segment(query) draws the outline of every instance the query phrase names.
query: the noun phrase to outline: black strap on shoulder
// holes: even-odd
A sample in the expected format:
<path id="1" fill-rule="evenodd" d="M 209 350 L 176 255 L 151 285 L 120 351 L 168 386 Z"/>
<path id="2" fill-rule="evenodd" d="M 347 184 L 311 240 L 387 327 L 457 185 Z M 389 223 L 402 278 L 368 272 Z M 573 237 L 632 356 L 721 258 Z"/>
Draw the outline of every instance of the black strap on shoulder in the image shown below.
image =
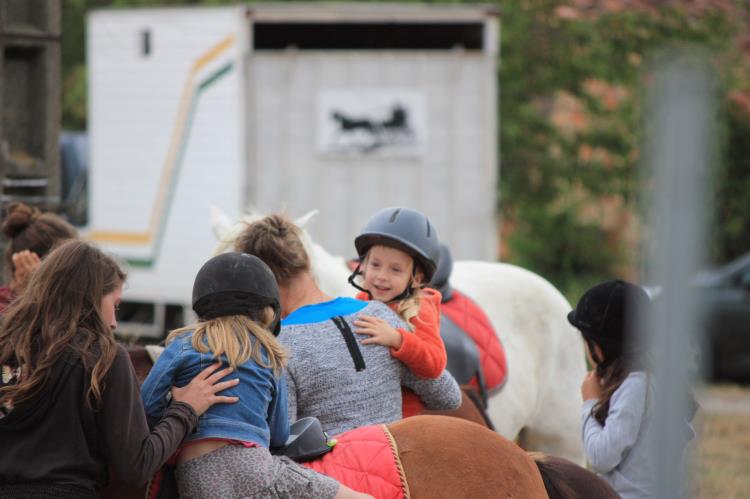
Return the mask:
<path id="1" fill-rule="evenodd" d="M 351 329 L 345 319 L 341 316 L 336 316 L 331 319 L 332 321 L 340 331 L 347 345 L 350 354 L 353 360 L 356 371 L 364 370 L 366 366 L 360 350 L 359 349 L 357 341 Z"/>

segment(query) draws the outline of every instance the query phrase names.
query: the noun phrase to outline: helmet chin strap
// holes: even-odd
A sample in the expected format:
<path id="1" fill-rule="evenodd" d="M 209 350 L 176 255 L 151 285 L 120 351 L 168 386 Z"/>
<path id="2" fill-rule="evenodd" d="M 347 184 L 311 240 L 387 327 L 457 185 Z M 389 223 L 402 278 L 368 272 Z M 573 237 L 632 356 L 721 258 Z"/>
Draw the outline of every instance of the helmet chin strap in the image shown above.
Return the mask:
<path id="1" fill-rule="evenodd" d="M 361 266 L 361 261 L 352 273 L 348 278 L 348 282 L 354 287 L 359 290 L 367 293 L 370 299 L 373 299 L 372 295 L 370 291 L 362 287 L 355 282 L 356 277 L 362 275 Z"/>
<path id="2" fill-rule="evenodd" d="M 404 300 L 410 297 L 413 292 L 412 282 L 416 276 L 417 268 L 415 263 L 412 268 L 412 280 L 404 291 L 397 296 L 386 302 L 388 304 Z M 372 294 L 369 290 L 362 287 L 355 282 L 356 277 L 362 275 L 361 266 L 361 261 L 352 273 L 348 278 L 348 282 L 355 288 L 368 294 L 369 299 L 372 300 L 373 298 Z"/>

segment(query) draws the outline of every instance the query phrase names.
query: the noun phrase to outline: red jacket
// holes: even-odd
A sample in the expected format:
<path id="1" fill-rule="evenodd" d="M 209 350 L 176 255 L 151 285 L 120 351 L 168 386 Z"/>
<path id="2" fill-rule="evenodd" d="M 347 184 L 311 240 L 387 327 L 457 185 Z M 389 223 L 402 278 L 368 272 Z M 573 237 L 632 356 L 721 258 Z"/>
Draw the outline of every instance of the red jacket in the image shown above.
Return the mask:
<path id="1" fill-rule="evenodd" d="M 447 355 L 445 346 L 440 335 L 440 314 L 441 294 L 437 291 L 430 288 L 420 289 L 419 300 L 419 313 L 410 320 L 413 330 L 397 329 L 402 338 L 402 344 L 399 349 L 391 348 L 391 354 L 405 365 L 416 376 L 428 379 L 435 379 L 444 371 L 447 363 Z M 422 412 L 423 406 L 418 396 L 408 390 L 403 391 L 403 414 L 405 418 Z M 366 292 L 359 292 L 355 298 L 369 302 L 370 298 Z M 397 311 L 400 301 L 387 304 L 392 310 Z"/>

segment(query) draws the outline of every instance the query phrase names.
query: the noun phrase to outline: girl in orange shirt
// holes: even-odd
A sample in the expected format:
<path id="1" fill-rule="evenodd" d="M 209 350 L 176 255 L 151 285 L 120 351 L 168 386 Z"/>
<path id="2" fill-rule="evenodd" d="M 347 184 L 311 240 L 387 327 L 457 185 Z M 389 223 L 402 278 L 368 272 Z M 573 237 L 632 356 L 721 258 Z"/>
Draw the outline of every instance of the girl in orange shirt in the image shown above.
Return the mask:
<path id="1" fill-rule="evenodd" d="M 403 318 L 411 330 L 395 329 L 381 319 L 363 315 L 354 323 L 357 328 L 356 333 L 370 336 L 361 343 L 390 346 L 392 355 L 403 363 L 416 376 L 430 379 L 439 377 L 446 367 L 447 357 L 445 347 L 440 335 L 440 310 L 441 296 L 438 291 L 424 287 L 431 279 L 436 269 L 439 256 L 439 243 L 435 229 L 427 217 L 413 209 L 395 207 L 383 209 L 374 215 L 355 239 L 355 245 L 361 262 L 348 281 L 362 291 L 356 297 L 362 300 L 377 300 L 386 304 Z M 404 390 L 403 417 L 421 413 L 423 408 L 421 401 L 414 393 Z M 361 276 L 360 282 L 355 282 L 356 276 Z"/>

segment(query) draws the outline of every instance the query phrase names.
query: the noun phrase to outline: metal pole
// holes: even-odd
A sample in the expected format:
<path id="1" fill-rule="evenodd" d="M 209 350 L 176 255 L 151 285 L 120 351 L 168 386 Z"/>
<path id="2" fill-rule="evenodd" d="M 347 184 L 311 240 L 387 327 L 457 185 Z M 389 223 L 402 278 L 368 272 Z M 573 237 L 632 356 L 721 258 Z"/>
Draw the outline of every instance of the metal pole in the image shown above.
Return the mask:
<path id="1" fill-rule="evenodd" d="M 676 497 L 690 489 L 683 479 L 684 421 L 688 419 L 688 393 L 685 389 L 691 385 L 691 347 L 698 336 L 702 312 L 700 301 L 692 281 L 697 271 L 704 266 L 711 189 L 711 173 L 716 155 L 716 133 L 714 93 L 715 86 L 706 54 L 699 50 L 683 49 L 664 54 L 652 66 L 646 111 L 646 146 L 644 159 L 646 178 L 650 185 L 644 185 L 645 191 L 650 192 L 651 254 L 647 260 L 645 282 L 663 285 L 663 291 L 655 300 L 653 313 L 646 326 L 655 356 L 654 376 L 656 381 L 655 396 L 653 401 L 655 432 L 659 441 L 652 443 L 655 458 L 659 498 Z"/>

